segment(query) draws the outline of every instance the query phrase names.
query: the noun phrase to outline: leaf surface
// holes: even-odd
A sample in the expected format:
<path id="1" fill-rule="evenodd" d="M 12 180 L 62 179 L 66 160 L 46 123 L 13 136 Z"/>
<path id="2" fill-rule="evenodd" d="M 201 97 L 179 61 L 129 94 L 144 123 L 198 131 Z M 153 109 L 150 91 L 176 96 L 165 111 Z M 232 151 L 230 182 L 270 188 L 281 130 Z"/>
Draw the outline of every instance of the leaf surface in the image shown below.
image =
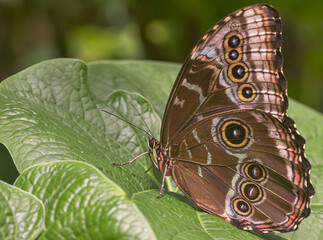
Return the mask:
<path id="1" fill-rule="evenodd" d="M 292 100 L 290 102 L 289 115 L 294 119 L 301 134 L 307 139 L 306 152 L 313 169 L 311 176 L 316 192 L 312 202 L 312 214 L 302 222 L 299 230 L 291 234 L 261 234 L 240 230 L 220 219 L 200 210 L 180 193 L 164 192 L 161 199 L 156 199 L 160 187 L 161 173 L 155 169 L 147 173 L 142 173 L 152 164 L 146 155 L 132 164 L 119 167 L 112 164 L 125 162 L 148 150 L 147 145 L 147 133 L 125 122 L 126 120 L 147 131 L 140 114 L 156 137 L 158 138 L 163 111 L 180 65 L 176 64 L 142 61 L 105 61 L 88 64 L 72 59 L 59 59 L 39 63 L 5 80 L 0 86 L 0 140 L 8 149 L 18 169 L 22 173 L 16 185 L 27 190 L 41 199 L 45 206 L 46 218 L 46 228 L 42 236 L 46 238 L 65 230 L 59 225 L 69 220 L 73 226 L 83 228 L 77 230 L 73 229 L 73 233 L 83 233 L 84 239 L 90 236 L 91 229 L 85 229 L 80 220 L 90 224 L 105 237 L 104 226 L 123 236 L 129 234 L 143 239 L 145 238 L 136 234 L 135 225 L 129 224 L 129 229 L 120 227 L 121 231 L 109 226 L 122 226 L 122 220 L 104 220 L 99 228 L 96 214 L 83 215 L 88 210 L 81 207 L 74 213 L 70 207 L 72 202 L 79 206 L 93 196 L 107 196 L 93 212 L 101 210 L 108 212 L 111 207 L 108 199 L 113 195 L 121 201 L 125 201 L 129 214 L 146 224 L 152 235 L 159 239 L 195 239 L 196 235 L 203 239 L 300 239 L 306 231 L 313 233 L 313 239 L 322 237 L 322 232 L 317 230 L 322 217 L 322 177 L 320 173 L 323 169 L 321 157 L 323 138 L 323 115 Z M 91 190 L 85 183 L 92 182 L 94 187 L 92 194 L 82 194 L 76 190 L 87 193 Z M 101 111 L 103 109 L 122 117 L 124 121 Z M 58 198 L 55 204 L 48 202 L 47 196 L 53 199 Z M 106 183 L 108 189 L 117 189 L 107 193 L 103 190 Z M 69 182 L 75 184 L 74 188 L 69 187 Z M 116 205 L 116 211 L 121 209 Z"/>

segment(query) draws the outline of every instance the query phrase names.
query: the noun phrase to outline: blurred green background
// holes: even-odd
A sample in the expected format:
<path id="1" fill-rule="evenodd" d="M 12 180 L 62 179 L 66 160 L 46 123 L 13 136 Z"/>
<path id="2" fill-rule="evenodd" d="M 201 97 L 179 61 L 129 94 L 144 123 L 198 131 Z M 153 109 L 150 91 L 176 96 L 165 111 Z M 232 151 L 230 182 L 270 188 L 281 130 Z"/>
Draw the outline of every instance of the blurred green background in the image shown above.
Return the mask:
<path id="1" fill-rule="evenodd" d="M 239 8 L 260 2 L 235 0 L 228 1 L 216 0 L 121 0 L 5 0 L 0 0 L 0 81 L 25 68 L 44 60 L 60 57 L 78 58 L 88 62 L 106 59 L 145 59 L 178 62 L 182 63 L 189 52 L 204 33 L 223 17 Z M 288 1 L 262 1 L 272 5 L 278 9 L 282 16 L 284 27 L 283 35 L 284 71 L 289 83 L 288 93 L 291 97 L 322 112 L 323 108 L 323 1 L 312 1 L 290 0 Z M 13 182 L 17 173 L 9 173 L 9 167 L 2 165 L 0 169 L 0 178 L 8 182 Z M 0 149 L 1 160 L 9 158 L 9 152 L 1 144 Z M 13 165 L 11 171 L 16 171 Z"/>
<path id="2" fill-rule="evenodd" d="M 82 59 L 87 62 L 105 59 L 144 59 L 170 61 L 182 63 L 186 56 L 201 36 L 220 19 L 238 8 L 260 2 L 235 0 L 228 1 L 202 0 L 109 0 L 0 0 L 0 81 L 27 67 L 44 60 L 60 57 L 69 57 Z M 283 53 L 285 58 L 284 71 L 289 83 L 288 95 L 322 112 L 323 112 L 323 46 L 323 1 L 314 1 L 291 0 L 287 1 L 262 1 L 276 7 L 281 13 L 284 26 L 283 36 L 284 40 Z"/>

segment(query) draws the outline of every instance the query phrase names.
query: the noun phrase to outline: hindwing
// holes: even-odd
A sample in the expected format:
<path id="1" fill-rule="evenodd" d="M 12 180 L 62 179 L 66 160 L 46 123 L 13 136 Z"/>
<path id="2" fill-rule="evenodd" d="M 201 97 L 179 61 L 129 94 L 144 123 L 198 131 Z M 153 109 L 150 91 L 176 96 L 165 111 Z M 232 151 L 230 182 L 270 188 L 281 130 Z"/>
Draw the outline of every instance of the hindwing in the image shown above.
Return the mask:
<path id="1" fill-rule="evenodd" d="M 192 124 L 174 140 L 179 144 L 172 145 L 170 154 L 174 164 L 171 169 L 172 176 L 179 188 L 201 208 L 224 219 L 240 228 L 259 231 L 278 231 L 282 232 L 295 230 L 301 220 L 309 215 L 310 211 L 309 205 L 310 197 L 315 193 L 309 179 L 310 164 L 304 154 L 304 146 L 299 143 L 300 136 L 284 125 L 281 121 L 262 111 L 242 109 L 244 110 L 234 110 L 206 117 Z"/>

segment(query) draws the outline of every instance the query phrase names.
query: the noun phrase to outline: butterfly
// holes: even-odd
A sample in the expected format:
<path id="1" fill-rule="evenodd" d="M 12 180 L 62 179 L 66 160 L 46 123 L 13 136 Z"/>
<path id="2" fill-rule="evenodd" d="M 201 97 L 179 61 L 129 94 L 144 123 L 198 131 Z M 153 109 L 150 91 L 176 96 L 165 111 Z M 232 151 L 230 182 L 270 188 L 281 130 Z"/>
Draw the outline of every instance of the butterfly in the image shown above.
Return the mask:
<path id="1" fill-rule="evenodd" d="M 162 192 L 165 176 L 171 175 L 175 183 L 185 196 L 192 200 L 203 210 L 219 217 L 241 229 L 265 232 L 288 232 L 297 229 L 300 222 L 310 214 L 310 199 L 314 194 L 314 189 L 311 183 L 309 174 L 311 166 L 304 153 L 305 140 L 297 131 L 294 121 L 286 114 L 288 106 L 287 89 L 287 81 L 282 71 L 283 59 L 281 51 L 282 41 L 282 23 L 279 13 L 274 7 L 264 4 L 257 4 L 240 9 L 223 18 L 201 38 L 186 59 L 173 86 L 162 121 L 160 142 L 149 134 L 148 141 L 149 150 L 126 163 L 132 162 L 148 152 L 154 166 L 163 172 L 162 186 L 159 197 Z"/>

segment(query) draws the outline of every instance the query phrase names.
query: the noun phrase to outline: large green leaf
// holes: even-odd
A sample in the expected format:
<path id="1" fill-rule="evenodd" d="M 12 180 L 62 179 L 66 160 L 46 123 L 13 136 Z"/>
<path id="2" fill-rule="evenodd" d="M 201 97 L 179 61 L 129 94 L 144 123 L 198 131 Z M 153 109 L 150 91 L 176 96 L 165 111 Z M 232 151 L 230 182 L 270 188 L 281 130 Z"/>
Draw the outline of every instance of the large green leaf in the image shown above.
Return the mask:
<path id="1" fill-rule="evenodd" d="M 36 239 L 37 237 L 44 228 L 44 209 L 41 201 L 27 192 L 15 187 L 0 181 L 0 239 L 6 240 L 13 239 Z"/>
<path id="2" fill-rule="evenodd" d="M 87 65 L 78 60 L 66 59 L 57 59 L 38 64 L 5 80 L 0 87 L 0 141 L 7 147 L 18 169 L 22 174 L 15 185 L 39 197 L 45 206 L 46 226 L 41 238 L 53 238 L 58 234 L 60 239 L 89 238 L 95 233 L 95 239 L 102 239 L 109 233 L 126 238 L 189 239 L 233 239 L 299 239 L 312 234 L 311 239 L 322 237 L 322 233 L 318 232 L 322 219 L 322 178 L 320 173 L 323 166 L 320 157 L 323 142 L 322 115 L 294 101 L 290 105 L 290 115 L 296 122 L 299 130 L 307 140 L 307 154 L 313 166 L 311 177 L 317 193 L 312 200 L 312 215 L 302 223 L 299 230 L 294 233 L 284 234 L 262 234 L 240 230 L 220 219 L 202 211 L 179 193 L 164 192 L 161 199 L 156 198 L 160 187 L 161 173 L 155 170 L 143 173 L 151 164 L 148 157 L 143 157 L 132 164 L 120 167 L 111 165 L 115 162 L 124 162 L 147 150 L 145 132 L 100 110 L 105 109 L 148 131 L 137 111 L 138 110 L 155 136 L 159 135 L 162 114 L 172 85 L 180 66 L 175 64 L 141 61 L 104 61 Z M 142 235 L 137 235 L 138 225 L 145 226 L 147 232 Z M 127 219 L 121 210 L 127 208 Z M 68 222 L 68 228 L 62 228 L 62 224 Z M 118 205 L 109 199 L 117 199 Z M 68 231 L 74 235 L 65 235 Z M 86 203 L 91 203 L 88 209 Z M 129 219 L 136 219 L 133 223 Z"/>
<path id="3" fill-rule="evenodd" d="M 68 161 L 60 161 L 37 165 L 27 169 L 21 174 L 15 185 L 31 193 L 41 200 L 45 207 L 45 221 L 46 229 L 42 234 L 40 239 L 51 239 L 55 240 L 66 239 L 155 239 L 155 236 L 146 220 L 130 200 L 125 198 L 125 193 L 114 183 L 108 179 L 100 172 L 92 166 L 85 163 Z"/>
<path id="4" fill-rule="evenodd" d="M 91 91 L 95 94 L 96 98 L 104 101 L 113 90 L 120 89 L 139 93 L 146 97 L 160 116 L 163 114 L 169 94 L 181 65 L 169 63 L 146 61 L 102 61 L 89 64 L 88 71 L 90 77 L 88 81 Z"/>

